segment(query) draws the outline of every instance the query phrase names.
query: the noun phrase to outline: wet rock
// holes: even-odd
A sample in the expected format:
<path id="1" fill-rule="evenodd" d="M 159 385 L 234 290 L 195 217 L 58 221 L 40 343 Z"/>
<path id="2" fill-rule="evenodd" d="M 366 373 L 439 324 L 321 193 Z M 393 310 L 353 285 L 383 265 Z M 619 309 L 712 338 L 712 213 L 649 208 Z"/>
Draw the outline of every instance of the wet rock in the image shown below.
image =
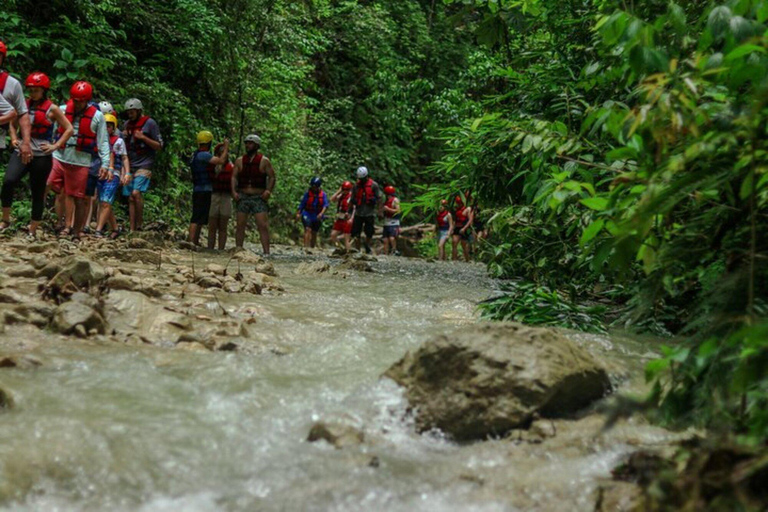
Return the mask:
<path id="1" fill-rule="evenodd" d="M 115 275 L 114 277 L 110 277 L 106 282 L 106 284 L 110 289 L 117 290 L 128 290 L 137 291 L 141 289 L 141 284 L 140 280 L 134 277 L 125 275 Z"/>
<path id="2" fill-rule="evenodd" d="M 301 263 L 294 271 L 294 273 L 304 275 L 311 275 L 325 273 L 329 272 L 330 266 L 327 262 L 319 261 L 312 262 L 306 263 Z"/>
<path id="3" fill-rule="evenodd" d="M 79 287 L 91 286 L 96 285 L 103 281 L 106 277 L 106 271 L 102 265 L 81 256 L 71 256 L 64 261 L 61 270 L 50 281 L 49 286 L 56 286 L 63 289 L 70 282 Z"/>
<path id="4" fill-rule="evenodd" d="M 246 264 L 259 264 L 264 262 L 263 258 L 249 251 L 245 250 L 241 250 L 233 255 L 232 259 Z"/>
<path id="5" fill-rule="evenodd" d="M 55 250 L 59 248 L 58 242 L 53 242 L 38 243 L 34 243 L 27 246 L 26 249 L 29 253 L 43 253 Z"/>
<path id="6" fill-rule="evenodd" d="M 179 241 L 177 245 L 178 248 L 183 250 L 196 251 L 198 250 L 198 247 L 194 244 L 190 242 L 186 241 Z"/>
<path id="7" fill-rule="evenodd" d="M 215 350 L 218 351 L 236 351 L 240 348 L 239 347 L 236 343 L 229 341 L 225 341 L 227 342 L 220 342 L 215 345 Z"/>
<path id="8" fill-rule="evenodd" d="M 87 338 L 88 333 L 87 332 L 85 328 L 82 324 L 77 324 L 74 328 L 73 333 L 75 336 L 82 339 Z"/>
<path id="9" fill-rule="evenodd" d="M 211 263 L 206 266 L 204 270 L 212 274 L 220 276 L 224 276 L 226 273 L 226 268 L 222 265 L 215 264 Z"/>
<path id="10" fill-rule="evenodd" d="M 64 334 L 70 334 L 77 331 L 76 329 L 79 325 L 84 335 L 89 329 L 95 329 L 101 334 L 106 333 L 106 323 L 101 314 L 89 305 L 76 301 L 69 301 L 59 306 L 56 311 L 53 318 L 53 326 L 57 332 Z"/>
<path id="11" fill-rule="evenodd" d="M 146 240 L 142 238 L 132 238 L 128 240 L 128 247 L 132 249 L 148 249 L 152 247 L 152 244 Z"/>
<path id="12" fill-rule="evenodd" d="M 278 275 L 276 271 L 273 263 L 269 262 L 262 262 L 256 264 L 255 269 L 256 272 L 268 275 L 268 276 L 277 277 Z"/>
<path id="13" fill-rule="evenodd" d="M 13 310 L 13 319 L 14 323 L 28 323 L 42 328 L 47 326 L 54 314 L 55 310 L 53 306 L 48 303 L 40 301 L 33 301 L 18 305 Z"/>
<path id="14" fill-rule="evenodd" d="M 340 269 L 351 270 L 362 272 L 373 272 L 373 269 L 371 265 L 368 261 L 362 260 L 348 259 L 341 263 L 338 268 Z"/>
<path id="15" fill-rule="evenodd" d="M 0 357 L 0 368 L 8 368 L 33 369 L 42 366 L 42 362 L 33 356 L 27 355 L 23 355 L 19 356 L 8 356 Z"/>
<path id="16" fill-rule="evenodd" d="M 185 341 L 177 343 L 176 347 L 182 349 L 190 351 L 199 352 L 210 352 L 210 350 L 207 346 L 202 343 L 195 341 Z"/>
<path id="17" fill-rule="evenodd" d="M 50 261 L 49 257 L 42 255 L 37 255 L 29 260 L 29 262 L 33 267 L 39 271 L 41 269 L 48 265 Z"/>
<path id="18" fill-rule="evenodd" d="M 0 409 L 10 409 L 14 407 L 14 401 L 12 395 L 8 392 L 1 388 L 0 389 Z"/>
<path id="19" fill-rule="evenodd" d="M 238 293 L 242 291 L 243 287 L 244 286 L 237 282 L 228 282 L 224 284 L 222 288 L 224 292 L 231 293 Z"/>
<path id="20" fill-rule="evenodd" d="M 324 440 L 338 449 L 351 446 L 356 446 L 362 444 L 365 439 L 364 433 L 359 421 L 350 415 L 343 414 L 331 419 L 318 421 L 311 428 L 308 436 L 307 441 L 314 442 Z"/>
<path id="21" fill-rule="evenodd" d="M 157 265 L 161 264 L 161 253 L 158 251 L 147 249 L 108 249 L 98 251 L 93 255 L 98 259 L 104 259 L 113 258 L 120 261 L 130 263 L 136 263 L 141 262 L 146 264 Z"/>
<path id="22" fill-rule="evenodd" d="M 354 260 L 360 261 L 373 262 L 377 262 L 378 260 L 377 258 L 372 255 L 364 253 L 360 253 L 355 255 L 352 257 Z"/>
<path id="23" fill-rule="evenodd" d="M 0 292 L 0 303 L 9 304 L 18 304 L 24 301 L 24 296 L 23 296 L 14 290 L 10 289 L 2 289 Z"/>
<path id="24" fill-rule="evenodd" d="M 203 288 L 221 288 L 223 283 L 214 277 L 210 276 L 202 276 L 196 281 L 199 286 Z"/>
<path id="25" fill-rule="evenodd" d="M 62 267 L 58 262 L 54 261 L 49 261 L 44 267 L 40 268 L 37 272 L 36 277 L 44 277 L 48 279 L 52 278 L 61 271 Z"/>
<path id="26" fill-rule="evenodd" d="M 411 407 L 417 411 L 416 424 L 420 431 L 437 428 L 460 440 L 472 440 L 501 435 L 515 428 L 526 428 L 537 414 L 544 418 L 566 416 L 588 405 L 611 390 L 607 372 L 588 352 L 552 329 L 531 328 L 512 323 L 472 325 L 432 339 L 396 363 L 384 374 L 404 387 Z"/>
<path id="27" fill-rule="evenodd" d="M 6 274 L 11 277 L 24 278 L 34 278 L 37 274 L 37 270 L 31 265 L 27 263 L 17 264 L 6 269 Z"/>
<path id="28" fill-rule="evenodd" d="M 613 482 L 602 485 L 597 489 L 596 494 L 594 512 L 614 512 L 643 510 L 642 505 L 643 501 L 642 490 L 638 485 L 626 482 Z"/>

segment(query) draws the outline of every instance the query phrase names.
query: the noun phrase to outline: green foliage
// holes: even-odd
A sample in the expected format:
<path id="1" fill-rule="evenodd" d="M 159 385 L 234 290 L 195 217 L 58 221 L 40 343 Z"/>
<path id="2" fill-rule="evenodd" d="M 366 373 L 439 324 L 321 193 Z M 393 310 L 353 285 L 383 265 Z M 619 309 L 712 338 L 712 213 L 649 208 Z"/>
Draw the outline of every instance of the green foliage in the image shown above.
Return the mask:
<path id="1" fill-rule="evenodd" d="M 480 310 L 483 318 L 494 320 L 515 321 L 531 325 L 554 326 L 589 332 L 606 333 L 602 319 L 607 309 L 603 306 L 586 306 L 577 304 L 566 299 L 558 292 L 531 282 L 509 282 L 502 286 L 500 296 L 487 300 L 480 304 Z"/>

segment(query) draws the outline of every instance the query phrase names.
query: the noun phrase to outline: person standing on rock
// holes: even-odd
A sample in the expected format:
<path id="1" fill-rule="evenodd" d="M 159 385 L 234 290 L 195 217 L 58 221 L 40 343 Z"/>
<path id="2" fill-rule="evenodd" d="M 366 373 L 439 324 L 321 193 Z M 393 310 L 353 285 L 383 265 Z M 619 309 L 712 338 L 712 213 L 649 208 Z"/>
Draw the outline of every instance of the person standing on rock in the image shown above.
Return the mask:
<path id="1" fill-rule="evenodd" d="M 448 208 L 448 200 L 443 199 L 440 204 L 439 212 L 437 213 L 436 224 L 438 243 L 438 255 L 439 259 L 444 261 L 446 258 L 445 246 L 447 242 L 451 237 L 454 227 L 453 217 Z"/>
<path id="2" fill-rule="evenodd" d="M 31 219 L 28 230 L 28 237 L 32 240 L 36 239 L 37 228 L 43 217 L 46 185 L 53 163 L 52 153 L 64 147 L 73 132 L 72 126 L 65 116 L 62 110 L 49 99 L 50 79 L 45 73 L 36 72 L 29 75 L 25 81 L 29 96 L 26 101 L 31 125 L 31 143 L 33 159 L 24 165 L 19 148 L 22 142 L 17 138 L 15 127 L 10 126 L 11 146 L 17 149 L 11 155 L 2 188 L 2 221 L 0 221 L 0 229 L 9 226 L 14 190 L 25 174 L 29 174 L 29 183 L 32 204 Z M 54 123 L 63 128 L 63 134 L 54 143 Z"/>
<path id="3" fill-rule="evenodd" d="M 304 248 L 315 248 L 317 241 L 317 235 L 321 227 L 324 216 L 329 204 L 327 194 L 321 189 L 322 179 L 316 176 L 310 180 L 310 187 L 303 197 L 299 205 L 296 217 L 301 220 L 304 227 Z"/>
<path id="4" fill-rule="evenodd" d="M 455 224 L 452 233 L 452 259 L 457 261 L 458 257 L 457 250 L 460 243 L 462 247 L 464 259 L 467 263 L 470 259 L 470 251 L 471 229 L 473 221 L 473 209 L 467 205 L 461 195 L 457 195 L 455 199 Z M 467 197 L 467 202 L 469 201 L 469 197 Z"/>
<path id="5" fill-rule="evenodd" d="M 257 134 L 250 134 L 245 139 L 246 154 L 238 158 L 235 163 L 232 180 L 232 195 L 237 204 L 236 235 L 236 249 L 242 249 L 244 244 L 246 228 L 249 215 L 254 215 L 264 255 L 268 257 L 270 250 L 269 225 L 269 210 L 268 201 L 272 194 L 276 183 L 275 172 L 269 159 L 260 152 L 261 140 Z"/>
<path id="6" fill-rule="evenodd" d="M 331 233 L 331 241 L 335 246 L 338 235 L 343 234 L 344 237 L 345 249 L 348 253 L 351 249 L 351 235 L 353 219 L 352 220 L 351 191 L 354 185 L 349 181 L 344 181 L 342 185 L 333 195 L 329 201 L 337 205 L 336 212 L 336 219 L 333 225 Z"/>
<path id="7" fill-rule="evenodd" d="M 25 100 L 21 83 L 15 78 L 11 76 L 5 68 L 8 50 L 4 42 L 0 40 L 0 95 L 12 106 L 16 113 L 16 120 L 13 122 L 20 128 L 21 134 L 21 140 L 17 148 L 21 159 L 21 163 L 25 165 L 29 164 L 33 157 L 31 142 L 31 122 Z M 6 142 L 6 133 L 4 128 L 0 124 L 0 150 L 4 150 Z"/>
<path id="8" fill-rule="evenodd" d="M 49 188 L 58 194 L 64 192 L 65 227 L 61 235 L 73 235 L 78 241 L 86 219 L 87 206 L 84 201 L 90 165 L 96 157 L 102 161 L 100 173 L 104 174 L 109 171 L 103 167 L 104 162 L 109 162 L 110 151 L 109 146 L 109 139 L 104 116 L 96 105 L 92 103 L 93 89 L 90 83 L 83 81 L 74 82 L 70 90 L 70 100 L 60 107 L 73 128 L 75 136 L 71 137 L 64 146 L 54 153 L 52 170 L 47 183 Z M 65 127 L 59 125 L 58 134 L 61 139 L 65 134 Z"/>
<path id="9" fill-rule="evenodd" d="M 140 231 L 143 226 L 143 208 L 144 202 L 143 195 L 148 190 L 157 152 L 161 151 L 163 147 L 163 141 L 158 124 L 155 120 L 143 114 L 143 103 L 138 99 L 134 98 L 126 101 L 125 108 L 128 118 L 121 135 L 125 142 L 132 171 L 132 174 L 123 188 L 123 195 L 129 198 L 129 207 L 130 229 L 134 231 Z"/>
<path id="10" fill-rule="evenodd" d="M 209 213 L 208 236 L 208 249 L 215 249 L 217 236 L 218 233 L 218 250 L 224 250 L 226 246 L 228 225 L 232 212 L 231 182 L 234 166 L 228 159 L 224 164 L 208 164 L 208 171 L 212 181 L 213 191 L 211 199 L 211 208 Z M 214 156 L 218 157 L 222 155 L 224 144 L 219 142 L 214 149 Z"/>
<path id="11" fill-rule="evenodd" d="M 227 162 L 229 147 L 229 139 L 224 139 L 222 152 L 220 156 L 214 156 L 211 152 L 213 134 L 209 131 L 205 130 L 198 133 L 196 139 L 198 148 L 194 153 L 190 162 L 193 184 L 192 207 L 192 214 L 190 222 L 188 241 L 199 247 L 202 227 L 208 224 L 213 189 L 213 185 L 209 172 L 209 165 L 218 166 Z"/>
<path id="12" fill-rule="evenodd" d="M 362 233 L 365 233 L 366 239 L 363 245 L 366 253 L 371 253 L 371 243 L 375 229 L 375 219 L 377 214 L 382 216 L 382 193 L 378 184 L 369 177 L 369 170 L 362 166 L 357 169 L 356 174 L 358 179 L 351 192 L 353 211 L 353 224 L 351 233 L 351 237 L 359 239 Z M 358 249 L 360 244 L 358 241 Z"/>
<path id="13" fill-rule="evenodd" d="M 100 202 L 99 216 L 95 236 L 100 238 L 104 236 L 103 231 L 108 222 L 111 230 L 110 239 L 116 239 L 120 234 L 120 229 L 113 211 L 112 207 L 118 188 L 130 173 L 130 166 L 124 141 L 117 134 L 117 118 L 112 114 L 105 114 L 111 151 L 108 172 L 101 175 L 97 187 L 98 198 Z"/>
<path id="14" fill-rule="evenodd" d="M 400 231 L 400 225 L 401 213 L 400 202 L 396 194 L 395 186 L 389 185 L 384 188 L 386 199 L 383 205 L 384 224 L 383 229 L 383 253 L 388 255 L 397 253 L 397 241 Z"/>

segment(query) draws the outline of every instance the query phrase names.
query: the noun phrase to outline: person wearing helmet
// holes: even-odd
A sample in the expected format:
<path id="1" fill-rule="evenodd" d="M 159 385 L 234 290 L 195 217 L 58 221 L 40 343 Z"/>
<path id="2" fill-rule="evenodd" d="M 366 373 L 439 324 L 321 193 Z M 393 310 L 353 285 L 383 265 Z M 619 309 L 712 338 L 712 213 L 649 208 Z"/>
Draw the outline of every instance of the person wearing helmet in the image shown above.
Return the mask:
<path id="1" fill-rule="evenodd" d="M 238 158 L 235 163 L 232 180 L 232 194 L 237 204 L 236 235 L 236 249 L 243 249 L 246 228 L 249 215 L 254 215 L 256 222 L 264 255 L 269 255 L 270 247 L 268 214 L 269 210 L 268 201 L 272 194 L 276 183 L 275 172 L 269 159 L 259 151 L 261 144 L 261 140 L 257 134 L 251 134 L 245 137 L 245 144 L 246 154 Z"/>
<path id="2" fill-rule="evenodd" d="M 3 41 L 0 41 L 0 95 L 14 108 L 17 117 L 14 122 L 20 129 L 22 136 L 17 148 L 23 164 L 27 164 L 32 160 L 33 156 L 31 144 L 31 121 L 28 115 L 28 111 L 21 84 L 17 79 L 10 75 L 5 68 L 7 59 L 8 48 Z M 6 131 L 0 124 L 0 150 L 6 149 Z"/>
<path id="3" fill-rule="evenodd" d="M 470 255 L 471 227 L 473 223 L 473 209 L 467 204 L 470 200 L 469 194 L 458 194 L 455 199 L 454 228 L 452 232 L 452 259 L 457 261 L 458 257 L 457 250 L 459 245 L 461 245 L 465 262 L 470 260 Z"/>
<path id="4" fill-rule="evenodd" d="M 193 184 L 192 207 L 192 212 L 189 229 L 188 241 L 198 246 L 200 245 L 200 235 L 203 226 L 208 224 L 213 187 L 208 168 L 209 164 L 216 166 L 228 162 L 229 140 L 224 138 L 222 154 L 215 157 L 211 152 L 213 135 L 210 131 L 204 130 L 198 133 L 196 137 L 197 149 L 193 154 L 190 163 Z"/>
<path id="5" fill-rule="evenodd" d="M 75 135 L 66 141 L 65 145 L 54 152 L 52 169 L 46 185 L 57 194 L 64 193 L 64 229 L 61 234 L 65 236 L 72 234 L 78 241 L 85 223 L 87 208 L 85 200 L 89 170 L 95 158 L 99 158 L 102 164 L 101 173 L 106 173 L 104 165 L 110 159 L 109 139 L 104 116 L 92 101 L 93 89 L 89 82 L 79 81 L 73 84 L 70 90 L 70 100 L 61 107 L 67 120 L 71 123 Z M 63 137 L 65 128 L 59 124 L 58 132 L 59 140 Z"/>
<path id="6" fill-rule="evenodd" d="M 383 250 L 384 254 L 397 254 L 397 240 L 400 230 L 400 223 L 401 213 L 400 202 L 396 194 L 395 186 L 389 185 L 384 188 L 386 198 L 383 207 L 384 222 L 382 239 L 383 241 Z"/>
<path id="7" fill-rule="evenodd" d="M 226 246 L 228 223 L 232 213 L 232 207 L 231 184 L 234 165 L 227 160 L 224 164 L 208 164 L 208 171 L 211 178 L 213 191 L 211 198 L 211 208 L 209 212 L 208 237 L 208 249 L 215 249 L 218 234 L 218 250 L 224 250 Z M 214 156 L 218 157 L 222 155 L 224 147 L 224 143 L 218 143 L 214 150 Z"/>
<path id="8" fill-rule="evenodd" d="M 453 216 L 448 208 L 448 201 L 444 199 L 441 200 L 439 209 L 436 218 L 436 224 L 438 243 L 438 255 L 439 259 L 444 261 L 446 259 L 445 246 L 447 242 L 450 238 L 454 228 Z"/>
<path id="9" fill-rule="evenodd" d="M 27 164 L 23 163 L 20 149 L 21 141 L 17 138 L 15 128 L 11 127 L 11 145 L 16 149 L 11 155 L 5 175 L 0 196 L 2 200 L 2 220 L 0 220 L 0 230 L 7 228 L 10 224 L 10 217 L 15 189 L 25 175 L 29 173 L 29 185 L 31 193 L 32 210 L 28 232 L 31 239 L 36 238 L 37 228 L 43 217 L 46 184 L 53 164 L 52 153 L 63 147 L 73 133 L 73 127 L 60 108 L 49 99 L 50 79 L 44 73 L 36 72 L 29 75 L 24 82 L 29 95 L 25 103 L 31 123 L 31 137 L 30 141 L 33 157 Z M 54 143 L 54 123 L 63 128 L 62 136 Z"/>
<path id="10" fill-rule="evenodd" d="M 125 110 L 129 119 L 124 126 L 121 136 L 125 142 L 132 172 L 126 176 L 127 183 L 123 188 L 123 195 L 129 198 L 129 206 L 130 228 L 133 231 L 141 230 L 143 226 L 143 195 L 148 190 L 156 154 L 163 146 L 163 141 L 159 127 L 155 120 L 143 114 L 143 104 L 139 99 L 133 98 L 125 102 Z"/>
<path id="11" fill-rule="evenodd" d="M 304 232 L 304 248 L 315 248 L 317 241 L 317 234 L 321 227 L 322 221 L 329 204 L 327 195 L 322 189 L 322 178 L 315 176 L 310 181 L 310 186 L 300 202 L 296 216 L 297 220 L 301 220 L 305 229 Z"/>
<path id="12" fill-rule="evenodd" d="M 336 210 L 336 219 L 333 225 L 331 233 L 331 242 L 335 245 L 340 234 L 344 234 L 345 248 L 348 253 L 351 249 L 351 240 L 350 236 L 352 228 L 352 221 L 351 191 L 354 185 L 349 181 L 344 181 L 340 187 L 333 195 L 330 200 L 337 205 Z"/>
<path id="13" fill-rule="evenodd" d="M 109 114 L 116 115 L 116 112 L 113 106 L 110 102 L 106 101 L 100 101 L 98 104 L 100 111 L 105 115 Z M 117 132 L 117 129 L 115 129 L 115 132 Z"/>
<path id="14" fill-rule="evenodd" d="M 97 187 L 98 197 L 100 203 L 99 216 L 95 236 L 100 238 L 104 236 L 104 228 L 108 223 L 111 229 L 110 238 L 114 240 L 120 235 L 120 229 L 113 211 L 112 206 L 118 189 L 126 174 L 130 172 L 130 166 L 124 141 L 117 133 L 117 118 L 112 114 L 104 114 L 109 137 L 110 151 L 109 169 L 100 175 Z"/>
<path id="15" fill-rule="evenodd" d="M 359 239 L 362 233 L 365 232 L 366 239 L 363 245 L 366 253 L 371 253 L 371 243 L 375 229 L 375 220 L 377 213 L 380 217 L 382 213 L 382 193 L 378 184 L 369 177 L 369 173 L 367 167 L 359 167 L 356 172 L 357 180 L 351 192 L 353 211 L 353 224 L 351 233 L 351 237 Z"/>

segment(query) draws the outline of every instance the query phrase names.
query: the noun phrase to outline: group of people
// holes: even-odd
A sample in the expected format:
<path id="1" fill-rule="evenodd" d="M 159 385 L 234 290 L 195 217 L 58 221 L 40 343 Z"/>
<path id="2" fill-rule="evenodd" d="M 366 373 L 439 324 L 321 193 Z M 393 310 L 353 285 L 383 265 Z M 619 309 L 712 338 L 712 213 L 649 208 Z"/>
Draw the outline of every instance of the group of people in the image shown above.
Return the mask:
<path id="1" fill-rule="evenodd" d="M 472 243 L 487 238 L 488 232 L 480 219 L 478 206 L 471 204 L 471 196 L 468 192 L 456 196 L 452 208 L 448 200 L 442 199 L 436 217 L 436 225 L 438 244 L 438 257 L 442 260 L 446 259 L 445 245 L 450 238 L 452 244 L 452 260 L 458 260 L 458 247 L 461 246 L 464 260 L 469 262 Z"/>
<path id="2" fill-rule="evenodd" d="M 2 204 L 1 232 L 10 227 L 14 191 L 24 176 L 28 175 L 32 206 L 31 219 L 27 229 L 29 239 L 35 239 L 43 215 L 46 195 L 50 191 L 56 195 L 55 205 L 59 235 L 78 239 L 86 233 L 86 224 L 94 212 L 98 212 L 95 236 L 105 236 L 105 228 L 109 226 L 111 239 L 117 237 L 120 231 L 112 206 L 120 188 L 129 203 L 130 230 L 141 230 L 143 223 L 143 195 L 148 189 L 156 155 L 164 147 L 158 124 L 143 112 L 142 102 L 134 97 L 125 102 L 126 121 L 120 131 L 115 110 L 108 101 L 94 102 L 92 85 L 85 81 L 78 81 L 71 85 L 69 100 L 58 106 L 48 97 L 52 81 L 45 73 L 35 72 L 28 75 L 23 85 L 6 71 L 7 46 L 0 40 L 0 119 L 9 132 L 11 153 L 0 193 Z M 0 129 L 0 150 L 6 149 L 6 129 Z"/>

